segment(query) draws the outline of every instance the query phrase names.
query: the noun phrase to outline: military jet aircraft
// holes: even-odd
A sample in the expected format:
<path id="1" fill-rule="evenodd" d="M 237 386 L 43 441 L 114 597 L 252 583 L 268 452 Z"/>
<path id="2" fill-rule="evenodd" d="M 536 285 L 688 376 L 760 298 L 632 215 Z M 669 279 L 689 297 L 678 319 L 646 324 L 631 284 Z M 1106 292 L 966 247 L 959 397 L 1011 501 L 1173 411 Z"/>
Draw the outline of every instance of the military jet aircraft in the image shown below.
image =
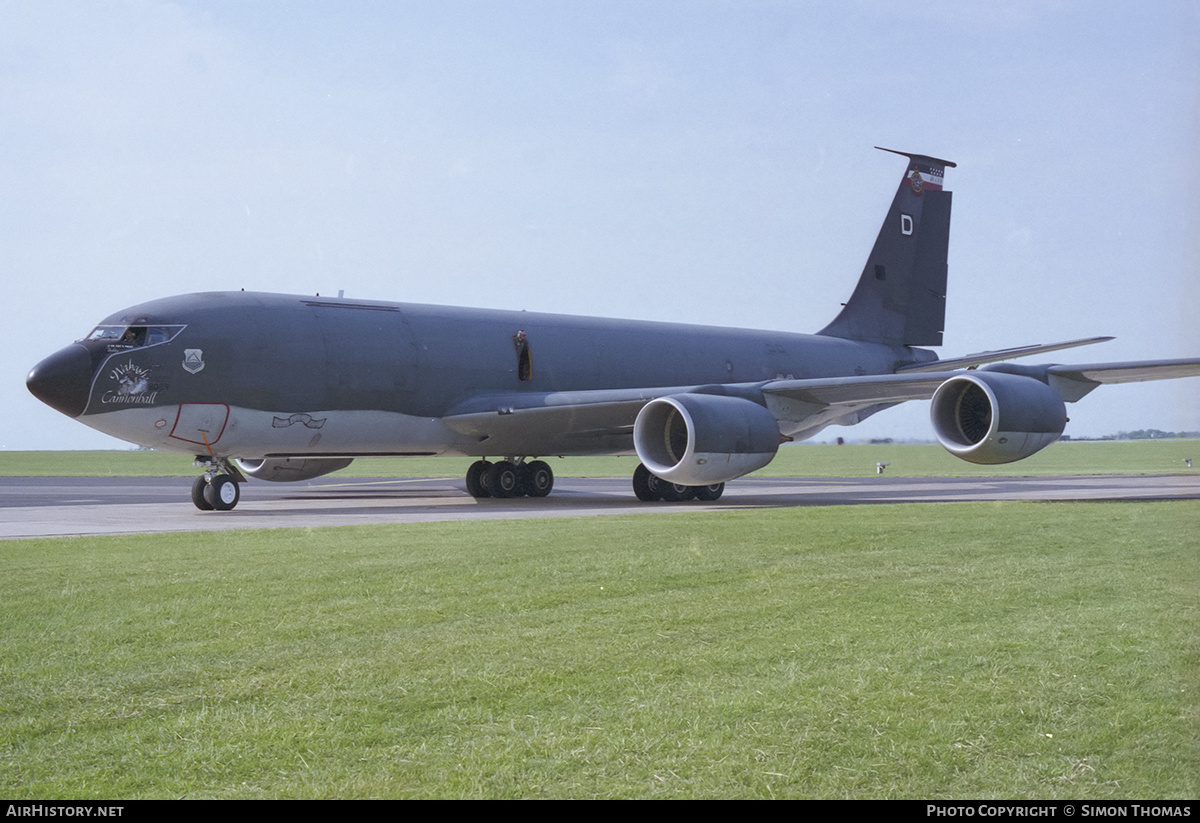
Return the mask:
<path id="1" fill-rule="evenodd" d="M 547 496 L 555 479 L 545 456 L 636 453 L 640 461 L 631 482 L 639 500 L 718 499 L 726 483 L 769 464 L 781 443 L 810 437 L 831 424 L 851 425 L 906 399 L 932 399 L 932 426 L 940 442 L 954 455 L 979 464 L 1007 463 L 1027 457 L 1059 438 L 1067 421 L 1064 403 L 1077 401 L 1100 384 L 1199 375 L 1200 359 L 1023 367 L 1002 361 L 1112 339 L 1097 338 L 992 351 L 942 361 L 926 347 L 942 345 L 951 201 L 943 176 L 954 162 L 897 151 L 908 160 L 905 171 L 858 283 L 840 315 L 815 335 L 333 298 L 238 292 L 201 293 L 165 298 L 124 309 L 103 320 L 90 334 L 35 365 L 26 384 L 41 401 L 93 428 L 141 446 L 193 455 L 205 471 L 193 485 L 192 500 L 202 510 L 233 510 L 245 479 L 299 481 L 342 469 L 357 457 L 446 454 L 478 457 L 466 474 L 466 489 L 474 497 Z"/>

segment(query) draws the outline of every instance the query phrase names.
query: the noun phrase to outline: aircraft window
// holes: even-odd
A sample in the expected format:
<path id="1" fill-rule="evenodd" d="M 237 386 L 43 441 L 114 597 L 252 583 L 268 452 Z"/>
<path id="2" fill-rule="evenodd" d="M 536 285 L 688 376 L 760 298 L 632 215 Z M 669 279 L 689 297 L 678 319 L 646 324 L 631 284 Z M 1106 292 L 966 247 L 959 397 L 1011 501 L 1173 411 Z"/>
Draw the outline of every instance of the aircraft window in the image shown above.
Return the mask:
<path id="1" fill-rule="evenodd" d="M 147 329 L 146 340 L 146 345 L 155 345 L 167 342 L 174 336 L 170 329 L 166 327 L 151 326 Z"/>
<path id="2" fill-rule="evenodd" d="M 87 340 L 118 340 L 125 330 L 126 326 L 98 326 L 88 335 Z"/>
<path id="3" fill-rule="evenodd" d="M 513 337 L 513 341 L 517 352 L 517 369 L 518 379 L 523 382 L 531 381 L 532 377 L 532 364 L 528 341 L 524 330 L 519 330 Z"/>
<path id="4" fill-rule="evenodd" d="M 133 325 L 103 325 L 95 328 L 86 339 L 92 341 L 107 341 L 111 346 L 126 347 L 137 347 L 162 344 L 170 341 L 185 327 L 181 325 L 161 326 Z"/>
<path id="5" fill-rule="evenodd" d="M 146 340 L 146 327 L 142 326 L 130 326 L 124 332 L 119 342 L 124 345 L 139 347 L 145 344 Z"/>

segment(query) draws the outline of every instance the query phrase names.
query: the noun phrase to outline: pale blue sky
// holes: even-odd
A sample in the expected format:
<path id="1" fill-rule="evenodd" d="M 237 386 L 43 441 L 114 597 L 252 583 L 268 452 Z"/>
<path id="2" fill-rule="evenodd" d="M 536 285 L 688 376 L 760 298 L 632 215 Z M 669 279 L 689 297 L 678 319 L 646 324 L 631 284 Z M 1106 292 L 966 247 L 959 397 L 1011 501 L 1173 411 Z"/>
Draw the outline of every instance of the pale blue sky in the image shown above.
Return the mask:
<path id="1" fill-rule="evenodd" d="M 872 149 L 879 145 L 952 159 L 947 184 L 955 192 L 945 355 L 1103 334 L 1117 341 L 1042 359 L 1074 362 L 1200 356 L 1200 7 L 1196 3 L 726 2 L 206 2 L 0 0 L 0 246 L 11 340 L 0 355 L 1 448 L 101 448 L 121 445 L 41 405 L 23 387 L 28 368 L 121 307 L 180 292 L 237 288 L 574 313 L 802 331 L 822 328 L 850 294 L 904 167 L 904 160 Z M 1200 380 L 1103 388 L 1070 408 L 1069 435 L 1094 435 L 1145 427 L 1200 430 Z M 926 403 L 891 410 L 854 429 L 830 429 L 822 436 L 931 438 Z"/>

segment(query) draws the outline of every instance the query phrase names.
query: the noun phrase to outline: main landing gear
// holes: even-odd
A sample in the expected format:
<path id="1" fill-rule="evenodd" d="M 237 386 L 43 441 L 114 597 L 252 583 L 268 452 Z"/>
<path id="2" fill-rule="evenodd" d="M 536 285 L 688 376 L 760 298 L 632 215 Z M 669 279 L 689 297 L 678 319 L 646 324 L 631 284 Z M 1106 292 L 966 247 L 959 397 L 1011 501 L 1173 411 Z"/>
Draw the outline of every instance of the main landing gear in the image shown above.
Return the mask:
<path id="1" fill-rule="evenodd" d="M 704 501 L 715 501 L 722 496 L 725 484 L 721 483 L 701 486 L 691 486 L 669 483 L 651 473 L 643 464 L 639 464 L 634 473 L 632 482 L 635 495 L 643 502 L 663 501 L 668 502 L 681 502 L 693 499 Z"/>
<path id="2" fill-rule="evenodd" d="M 478 460 L 469 467 L 465 479 L 468 493 L 477 499 L 489 498 L 546 497 L 553 489 L 554 475 L 549 465 L 539 460 L 526 462 L 522 459 L 493 462 Z M 669 483 L 654 475 L 640 463 L 633 476 L 633 490 L 640 501 L 684 502 L 689 500 L 714 501 L 722 496 L 725 484 L 721 483 L 701 486 L 691 486 Z"/>
<path id="3" fill-rule="evenodd" d="M 523 459 L 500 461 L 494 464 L 484 460 L 477 461 L 470 466 L 466 475 L 467 492 L 476 498 L 510 498 L 523 496 L 544 497 L 550 494 L 554 483 L 554 476 L 551 467 L 543 461 L 537 460 L 526 463 Z"/>
<path id="4" fill-rule="evenodd" d="M 196 461 L 205 467 L 205 472 L 192 483 L 191 494 L 192 501 L 197 508 L 203 511 L 228 511 L 233 509 L 240 500 L 239 482 L 245 479 L 224 460 L 205 459 Z"/>

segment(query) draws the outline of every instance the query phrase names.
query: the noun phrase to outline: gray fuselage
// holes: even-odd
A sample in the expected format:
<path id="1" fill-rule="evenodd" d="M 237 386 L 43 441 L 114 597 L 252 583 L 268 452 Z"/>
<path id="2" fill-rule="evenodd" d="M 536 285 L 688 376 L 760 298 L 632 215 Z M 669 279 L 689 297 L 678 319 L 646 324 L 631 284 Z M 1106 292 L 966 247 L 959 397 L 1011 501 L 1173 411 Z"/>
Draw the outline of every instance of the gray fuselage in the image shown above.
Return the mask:
<path id="1" fill-rule="evenodd" d="M 156 448 L 241 457 L 287 454 L 515 453 L 554 454 L 630 451 L 628 432 L 564 440 L 553 432 L 530 431 L 527 442 L 484 444 L 445 428 L 443 421 L 456 415 L 494 411 L 508 402 L 533 407 L 562 392 L 763 383 L 779 378 L 812 378 L 891 373 L 898 363 L 927 359 L 929 352 L 824 336 L 546 314 L 243 292 L 221 292 L 176 296 L 137 305 L 109 316 L 101 326 L 177 329 L 166 343 L 129 345 L 110 340 L 80 341 L 90 354 L 92 377 L 80 421 L 125 439 Z M 285 439 L 279 430 L 296 428 L 310 437 Z M 324 422 L 342 419 L 342 432 Z"/>

